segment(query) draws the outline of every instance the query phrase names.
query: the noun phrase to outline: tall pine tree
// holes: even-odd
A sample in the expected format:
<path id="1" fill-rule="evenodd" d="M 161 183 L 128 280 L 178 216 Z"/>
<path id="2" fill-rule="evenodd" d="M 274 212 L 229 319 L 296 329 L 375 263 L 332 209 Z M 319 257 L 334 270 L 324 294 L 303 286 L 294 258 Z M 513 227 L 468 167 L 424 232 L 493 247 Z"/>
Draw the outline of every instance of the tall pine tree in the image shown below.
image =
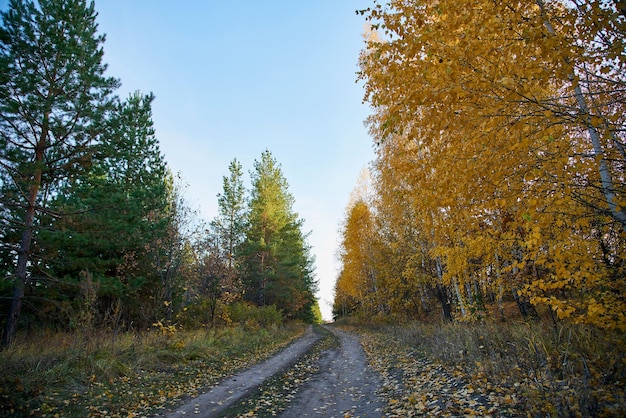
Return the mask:
<path id="1" fill-rule="evenodd" d="M 221 281 L 225 291 L 236 294 L 241 290 L 239 267 L 239 258 L 236 253 L 245 237 L 246 217 L 246 203 L 245 188 L 243 184 L 243 173 L 241 163 L 235 159 L 229 165 L 229 176 L 223 176 L 223 191 L 218 196 L 218 215 L 211 224 L 214 242 L 218 245 L 216 249 L 219 253 L 219 258 L 225 261 L 224 271 L 225 275 Z"/>
<path id="2" fill-rule="evenodd" d="M 262 155 L 260 161 L 255 161 L 254 170 L 252 174 L 252 188 L 248 214 L 248 224 L 245 241 L 242 245 L 242 255 L 244 259 L 244 282 L 245 290 L 244 297 L 260 306 L 274 305 L 283 311 L 287 317 L 301 317 L 308 320 L 315 301 L 314 293 L 316 284 L 313 275 L 313 260 L 310 254 L 305 235 L 301 230 L 303 222 L 293 211 L 294 198 L 288 190 L 288 184 L 279 165 L 267 149 Z"/>
<path id="3" fill-rule="evenodd" d="M 134 93 L 125 101 L 118 104 L 110 120 L 107 139 L 97 146 L 88 175 L 77 176 L 66 182 L 51 204 L 66 216 L 48 221 L 50 227 L 41 234 L 40 250 L 48 276 L 64 279 L 64 284 L 71 285 L 87 270 L 100 285 L 101 306 L 105 310 L 119 303 L 128 322 L 151 321 L 153 313 L 149 305 L 163 297 L 155 297 L 162 285 L 171 299 L 169 285 L 171 281 L 164 260 L 172 234 L 177 234 L 170 225 L 176 222 L 176 197 L 173 182 L 160 151 L 153 127 L 151 105 L 154 96 Z M 69 290 L 62 296 L 71 299 L 73 291 Z M 164 273 L 168 276 L 164 283 Z"/>
<path id="4" fill-rule="evenodd" d="M 89 162 L 92 143 L 98 139 L 101 124 L 111 106 L 113 90 L 118 86 L 118 81 L 104 75 L 106 67 L 102 62 L 104 36 L 97 34 L 96 14 L 93 3 L 82 0 L 42 0 L 38 2 L 11 0 L 8 11 L 3 13 L 0 31 L 0 133 L 0 167 L 2 178 L 3 258 L 13 290 L 2 341 L 5 346 L 13 341 L 23 301 L 25 288 L 28 282 L 36 280 L 29 272 L 31 247 L 41 213 L 45 208 L 46 199 L 57 183 Z"/>

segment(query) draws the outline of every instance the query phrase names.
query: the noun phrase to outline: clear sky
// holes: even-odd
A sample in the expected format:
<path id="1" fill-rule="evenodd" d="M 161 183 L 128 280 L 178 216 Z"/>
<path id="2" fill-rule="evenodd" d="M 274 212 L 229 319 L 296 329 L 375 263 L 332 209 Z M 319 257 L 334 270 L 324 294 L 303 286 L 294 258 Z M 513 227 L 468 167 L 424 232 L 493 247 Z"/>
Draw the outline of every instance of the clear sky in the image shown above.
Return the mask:
<path id="1" fill-rule="evenodd" d="M 330 318 L 333 290 L 339 266 L 335 256 L 339 240 L 338 230 L 352 189 L 362 168 L 373 158 L 372 144 L 363 123 L 370 109 L 362 103 L 363 89 L 356 81 L 358 53 L 362 47 L 363 18 L 355 14 L 355 10 L 369 7 L 369 2 L 362 0 L 250 0 L 246 1 L 182 0 L 96 0 L 99 27 L 107 36 L 104 48 L 110 74 L 122 80 L 121 97 L 135 90 L 154 93 L 153 117 L 162 152 L 173 172 L 180 172 L 187 185 L 187 200 L 208 221 L 217 214 L 217 194 L 222 191 L 222 177 L 228 174 L 228 165 L 235 157 L 241 162 L 249 182 L 248 172 L 264 150 L 269 149 L 281 166 L 295 200 L 294 210 L 305 220 L 304 232 L 311 231 L 309 242 L 316 260 L 316 274 L 320 287 L 320 305 L 325 318 Z"/>

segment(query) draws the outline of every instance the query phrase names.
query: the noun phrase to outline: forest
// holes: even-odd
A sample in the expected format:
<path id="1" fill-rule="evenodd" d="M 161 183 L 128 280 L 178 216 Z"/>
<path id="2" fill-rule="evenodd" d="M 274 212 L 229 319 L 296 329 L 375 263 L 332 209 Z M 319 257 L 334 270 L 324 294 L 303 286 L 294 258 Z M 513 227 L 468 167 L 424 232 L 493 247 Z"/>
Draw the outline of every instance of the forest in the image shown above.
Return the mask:
<path id="1" fill-rule="evenodd" d="M 237 155 L 225 166 L 214 219 L 204 221 L 185 199 L 185 179 L 171 170 L 160 148 L 152 111 L 155 95 L 138 91 L 120 98 L 121 80 L 109 75 L 104 57 L 105 35 L 99 32 L 94 2 L 86 0 L 10 0 L 0 22 L 0 416 L 151 416 L 164 413 L 237 372 L 269 358 L 302 336 L 317 334 L 319 343 L 269 383 L 277 392 L 250 399 L 244 416 L 274 415 L 319 371 L 320 357 L 343 349 L 335 331 L 351 338 L 366 367 L 382 379 L 379 396 L 387 416 L 622 416 L 626 401 L 626 3 L 621 0 L 427 0 L 374 0 L 356 12 L 367 23 L 354 81 L 362 85 L 370 114 L 366 121 L 375 155 L 357 182 L 341 223 L 332 326 L 309 326 L 321 322 L 312 252 L 281 165 L 268 148 L 250 166 L 248 182 Z M 341 354 L 349 369 L 354 359 Z"/>
<path id="2" fill-rule="evenodd" d="M 360 12 L 369 24 L 358 75 L 365 88 L 364 100 L 373 108 L 368 124 L 377 155 L 355 190 L 345 216 L 339 253 L 342 267 L 336 286 L 333 315 L 422 320 L 436 319 L 470 321 L 492 318 L 506 319 L 506 307 L 515 302 L 517 315 L 527 318 L 547 318 L 556 325 L 565 322 L 618 331 L 626 331 L 626 225 L 625 180 L 626 8 L 623 2 L 589 1 L 541 1 L 498 2 L 477 0 L 464 2 L 462 14 L 457 11 L 459 2 L 443 0 L 428 2 L 374 2 L 374 6 Z"/>
<path id="3" fill-rule="evenodd" d="M 376 157 L 362 173 L 345 210 L 338 253 L 341 267 L 336 284 L 333 313 L 337 323 L 367 324 L 376 331 L 363 340 L 369 359 L 396 389 L 391 416 L 478 416 L 584 417 L 623 416 L 625 403 L 626 313 L 626 3 L 622 1 L 579 0 L 471 1 L 389 1 L 374 1 L 371 7 L 357 11 L 368 23 L 357 76 L 371 111 L 367 122 Z M 451 399 L 450 386 L 463 375 L 472 388 Z M 476 392 L 498 398 L 491 412 L 472 397 Z"/>
<path id="4" fill-rule="evenodd" d="M 10 346 L 19 336 L 36 330 L 81 331 L 104 329 L 119 331 L 147 329 L 153 326 L 216 327 L 231 322 L 228 307 L 236 303 L 274 309 L 281 318 L 313 322 L 319 320 L 313 262 L 302 220 L 293 209 L 294 200 L 280 165 L 267 149 L 252 166 L 249 191 L 244 185 L 244 169 L 235 157 L 223 179 L 223 190 L 217 195 L 218 215 L 209 222 L 203 222 L 184 199 L 184 180 L 170 170 L 160 150 L 152 118 L 153 94 L 138 91 L 122 99 L 116 93 L 121 81 L 107 75 L 107 65 L 103 61 L 105 35 L 98 32 L 94 2 L 43 0 L 39 1 L 11 1 L 2 18 L 0 33 L 0 272 L 0 316 L 3 326 L 2 347 Z"/>

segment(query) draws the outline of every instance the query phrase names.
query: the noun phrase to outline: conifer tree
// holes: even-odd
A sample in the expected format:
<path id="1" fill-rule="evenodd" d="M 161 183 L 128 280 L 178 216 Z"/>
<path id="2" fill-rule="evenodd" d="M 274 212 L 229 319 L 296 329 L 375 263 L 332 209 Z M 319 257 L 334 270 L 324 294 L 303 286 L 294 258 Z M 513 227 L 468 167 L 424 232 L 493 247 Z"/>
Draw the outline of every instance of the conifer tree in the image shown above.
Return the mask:
<path id="1" fill-rule="evenodd" d="M 226 264 L 225 269 L 226 275 L 223 279 L 225 290 L 234 295 L 241 291 L 240 274 L 240 264 L 237 252 L 245 237 L 246 209 L 246 203 L 245 188 L 243 184 L 243 173 L 241 163 L 235 159 L 229 164 L 229 176 L 223 176 L 223 191 L 218 196 L 218 215 L 211 224 L 220 259 L 225 260 Z"/>
<path id="2" fill-rule="evenodd" d="M 288 192 L 288 185 L 280 167 L 270 152 L 265 150 L 260 161 L 255 161 L 254 169 L 252 173 L 252 188 L 248 211 L 246 238 L 242 246 L 241 254 L 244 258 L 244 276 L 245 298 L 261 306 L 275 305 L 289 317 L 306 316 L 314 306 L 315 281 L 313 277 L 313 261 L 306 243 L 306 237 L 301 230 L 303 223 L 293 211 L 294 197 Z"/>
<path id="3" fill-rule="evenodd" d="M 11 0 L 7 11 L 3 12 L 0 34 L 0 168 L 2 175 L 2 206 L 4 247 L 3 260 L 11 265 L 12 300 L 4 330 L 2 344 L 7 345 L 13 341 L 22 305 L 27 282 L 34 280 L 29 271 L 31 247 L 46 201 L 60 181 L 87 164 L 90 158 L 93 144 L 100 136 L 102 123 L 111 107 L 113 90 L 118 86 L 117 80 L 104 76 L 106 67 L 102 62 L 104 36 L 97 34 L 96 14 L 93 3 L 82 0 L 42 0 L 38 2 Z"/>
<path id="4" fill-rule="evenodd" d="M 117 104 L 108 121 L 107 135 L 102 142 L 96 145 L 89 172 L 66 181 L 51 204 L 57 211 L 67 215 L 48 221 L 49 227 L 42 233 L 39 245 L 48 275 L 71 283 L 80 277 L 80 271 L 89 271 L 100 284 L 100 296 L 105 298 L 104 309 L 121 301 L 127 320 L 138 322 L 142 318 L 127 316 L 144 315 L 143 321 L 153 320 L 149 305 L 164 298 L 155 296 L 163 284 L 166 300 L 171 301 L 172 261 L 180 252 L 179 225 L 182 221 L 180 197 L 160 151 L 153 127 L 151 104 L 153 100 L 153 94 L 144 95 L 137 92 L 130 95 L 126 101 Z"/>

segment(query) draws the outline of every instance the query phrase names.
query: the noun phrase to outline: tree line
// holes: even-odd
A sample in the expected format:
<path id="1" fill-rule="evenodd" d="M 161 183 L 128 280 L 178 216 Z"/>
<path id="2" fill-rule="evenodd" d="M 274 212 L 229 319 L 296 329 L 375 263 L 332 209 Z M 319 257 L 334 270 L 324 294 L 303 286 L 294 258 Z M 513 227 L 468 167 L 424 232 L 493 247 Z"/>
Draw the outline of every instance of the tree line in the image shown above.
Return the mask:
<path id="1" fill-rule="evenodd" d="M 231 163 L 218 198 L 219 215 L 205 226 L 185 202 L 182 183 L 174 177 L 161 153 L 153 125 L 152 110 L 153 95 L 136 92 L 121 100 L 116 94 L 121 81 L 106 75 L 107 66 L 103 61 L 104 34 L 99 33 L 94 3 L 83 0 L 10 0 L 7 10 L 1 13 L 0 42 L 0 294 L 4 346 L 14 341 L 17 331 L 49 326 L 59 329 L 106 327 L 121 329 L 146 327 L 158 321 L 183 321 L 195 325 L 216 323 L 226 305 L 243 300 L 261 307 L 273 307 L 285 317 L 314 321 L 317 311 L 313 262 L 302 221 L 292 208 L 294 200 L 280 166 L 269 151 L 264 151 L 251 172 L 251 190 L 244 188 L 242 167 L 236 159 Z"/>
<path id="2" fill-rule="evenodd" d="M 392 1 L 377 2 L 361 13 L 369 23 L 358 77 L 365 85 L 365 100 L 373 107 L 368 123 L 377 153 L 367 180 L 371 193 L 357 193 L 347 209 L 339 255 L 343 266 L 336 285 L 334 314 L 426 319 L 438 311 L 446 320 L 498 316 L 504 318 L 504 303 L 516 301 L 522 316 L 548 315 L 555 321 L 567 320 L 610 329 L 626 329 L 626 230 L 625 177 L 626 9 L 622 1 L 560 1 L 522 0 L 511 2 L 476 0 L 460 3 L 453 1 Z M 488 313 L 486 305 L 497 307 Z"/>

